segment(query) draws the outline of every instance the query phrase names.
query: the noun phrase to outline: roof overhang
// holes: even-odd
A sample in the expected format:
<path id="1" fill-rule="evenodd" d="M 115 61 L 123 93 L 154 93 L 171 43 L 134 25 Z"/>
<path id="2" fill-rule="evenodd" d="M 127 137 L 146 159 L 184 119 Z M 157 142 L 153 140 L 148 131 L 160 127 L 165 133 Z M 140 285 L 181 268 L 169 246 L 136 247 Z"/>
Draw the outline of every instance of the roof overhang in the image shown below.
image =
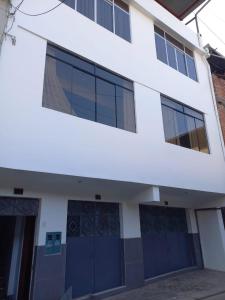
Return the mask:
<path id="1" fill-rule="evenodd" d="M 179 19 L 182 20 L 192 12 L 203 3 L 207 0 L 154 0 L 163 6 L 165 8 L 171 13 Z"/>

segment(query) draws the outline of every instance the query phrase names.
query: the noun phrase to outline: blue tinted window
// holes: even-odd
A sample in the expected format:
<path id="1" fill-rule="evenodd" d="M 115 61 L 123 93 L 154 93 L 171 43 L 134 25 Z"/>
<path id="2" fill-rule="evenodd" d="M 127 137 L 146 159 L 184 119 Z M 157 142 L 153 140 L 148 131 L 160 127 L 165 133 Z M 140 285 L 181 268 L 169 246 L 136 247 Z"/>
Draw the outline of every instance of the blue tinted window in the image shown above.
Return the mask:
<path id="1" fill-rule="evenodd" d="M 189 77 L 196 81 L 197 81 L 197 76 L 195 62 L 193 58 L 188 55 L 186 55 L 186 59 L 188 71 Z"/>
<path id="2" fill-rule="evenodd" d="M 74 9 L 75 9 L 75 0 L 65 0 L 63 3 Z M 61 2 L 64 0 L 60 0 Z"/>
<path id="3" fill-rule="evenodd" d="M 113 31 L 113 6 L 111 1 L 103 0 L 97 0 L 97 23 L 102 26 L 111 31 Z"/>
<path id="4" fill-rule="evenodd" d="M 164 38 L 163 38 L 157 34 L 155 34 L 156 47 L 157 57 L 158 59 L 167 64 L 167 59 L 166 46 Z"/>
<path id="5" fill-rule="evenodd" d="M 131 40 L 130 31 L 130 18 L 129 13 L 126 12 L 117 6 L 115 6 L 115 33 L 119 36 L 129 41 Z"/>
<path id="6" fill-rule="evenodd" d="M 72 91 L 73 95 L 71 103 L 72 109 L 72 114 L 79 117 L 95 121 L 95 77 L 84 72 L 80 71 L 76 69 L 73 69 L 72 87 Z"/>
<path id="7" fill-rule="evenodd" d="M 176 53 L 176 50 L 174 46 L 168 42 L 167 41 L 167 46 L 168 60 L 169 64 L 172 68 L 177 69 Z"/>
<path id="8" fill-rule="evenodd" d="M 187 75 L 186 63 L 185 58 L 185 54 L 177 49 L 176 50 L 177 56 L 178 70 L 185 75 Z"/>
<path id="9" fill-rule="evenodd" d="M 115 85 L 109 83 L 103 80 L 99 79 L 98 78 L 96 82 L 97 100 L 97 122 L 116 127 L 116 104 Z"/>
<path id="10" fill-rule="evenodd" d="M 134 98 L 134 93 L 126 89 L 120 87 L 116 87 L 116 101 L 117 121 L 117 127 L 123 129 L 130 131 L 135 132 L 136 128 L 135 127 L 135 117 Z"/>
<path id="11" fill-rule="evenodd" d="M 174 106 L 170 104 L 173 102 L 171 99 L 168 99 L 168 103 L 166 103 L 167 98 L 164 96 L 162 96 L 162 110 L 164 130 L 165 138 L 166 142 L 202 152 L 209 153 L 208 143 L 207 138 L 203 114 L 200 113 L 181 104 L 178 104 L 175 100 L 174 102 Z M 177 111 L 177 105 L 183 106 L 182 111 Z M 203 120 L 198 119 L 199 117 Z"/>
<path id="12" fill-rule="evenodd" d="M 93 20 L 94 20 L 94 9 L 95 1 L 93 0 L 77 0 L 77 11 L 89 18 Z"/>
<path id="13" fill-rule="evenodd" d="M 72 67 L 60 61 L 58 61 L 48 56 L 46 61 L 45 76 L 44 88 L 43 97 L 43 106 L 49 108 L 62 112 L 71 114 L 71 107 L 72 91 L 71 87 L 72 81 L 71 82 L 72 76 Z"/>
<path id="14" fill-rule="evenodd" d="M 74 115 L 78 117 L 102 123 L 111 126 L 135 132 L 135 113 L 134 104 L 133 83 L 129 80 L 120 76 L 92 63 L 64 51 L 59 48 L 48 46 L 47 51 L 44 86 L 43 97 L 43 107 L 49 108 L 61 112 Z"/>

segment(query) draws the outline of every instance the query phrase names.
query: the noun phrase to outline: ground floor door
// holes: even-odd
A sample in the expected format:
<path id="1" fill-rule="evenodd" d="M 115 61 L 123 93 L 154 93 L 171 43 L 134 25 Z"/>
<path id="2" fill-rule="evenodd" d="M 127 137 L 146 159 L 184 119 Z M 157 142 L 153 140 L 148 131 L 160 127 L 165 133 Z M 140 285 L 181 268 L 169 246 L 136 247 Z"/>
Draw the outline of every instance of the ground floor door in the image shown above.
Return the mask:
<path id="1" fill-rule="evenodd" d="M 188 233 L 185 209 L 179 208 L 175 208 L 141 205 L 140 210 L 141 230 L 143 246 L 144 268 L 144 273 L 146 279 L 193 266 L 196 264 L 195 259 L 192 235 Z"/>
<path id="2" fill-rule="evenodd" d="M 114 288 L 122 285 L 123 279 L 123 273 L 122 244 L 120 236 L 119 205 L 112 203 L 77 201 L 69 201 L 68 210 L 67 233 L 67 250 L 66 273 L 66 288 L 72 287 L 73 297 L 79 297 L 84 295 L 96 293 L 105 290 Z"/>
<path id="3" fill-rule="evenodd" d="M 29 296 L 31 272 L 31 267 L 33 255 L 34 232 L 35 226 L 35 217 L 9 216 L 0 216 L 0 300 L 12 299 L 15 300 L 28 300 Z"/>

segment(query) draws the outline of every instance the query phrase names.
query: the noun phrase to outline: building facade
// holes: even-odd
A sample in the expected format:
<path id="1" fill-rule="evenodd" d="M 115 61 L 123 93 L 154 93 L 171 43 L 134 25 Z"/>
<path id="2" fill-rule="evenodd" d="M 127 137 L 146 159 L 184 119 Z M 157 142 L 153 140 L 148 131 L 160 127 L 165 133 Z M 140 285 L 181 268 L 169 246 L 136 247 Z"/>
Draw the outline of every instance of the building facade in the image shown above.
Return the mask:
<path id="1" fill-rule="evenodd" d="M 7 295 L 13 299 L 58 300 L 70 289 L 73 298 L 94 295 L 98 297 L 141 286 L 147 280 L 179 270 L 203 267 L 225 271 L 225 236 L 221 209 L 224 205 L 225 187 L 224 147 L 207 59 L 198 37 L 170 12 L 154 0 L 115 1 L 97 0 L 68 0 L 60 2 L 56 0 L 25 1 L 18 9 L 18 2 L 12 2 L 15 19 L 9 35 L 5 36 L 0 58 L 0 88 L 1 92 L 0 129 L 1 144 L 0 159 L 0 230 L 5 242 L 0 247 L 1 267 L 0 271 L 2 299 Z M 48 13 L 42 13 L 59 6 Z"/>

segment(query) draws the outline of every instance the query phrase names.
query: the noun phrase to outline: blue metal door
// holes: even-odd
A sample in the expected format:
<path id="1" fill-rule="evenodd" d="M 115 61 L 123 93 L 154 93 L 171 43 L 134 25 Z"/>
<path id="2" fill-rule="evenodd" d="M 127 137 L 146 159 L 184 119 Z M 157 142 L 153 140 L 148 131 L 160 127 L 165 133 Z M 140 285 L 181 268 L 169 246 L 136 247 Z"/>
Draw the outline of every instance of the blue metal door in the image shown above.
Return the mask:
<path id="1" fill-rule="evenodd" d="M 85 201 L 69 201 L 67 227 L 67 251 L 66 274 L 66 288 L 72 286 L 73 292 L 73 297 L 79 297 L 84 295 L 91 294 L 105 290 L 120 286 L 122 283 L 122 243 L 120 237 L 119 204 Z"/>
<path id="2" fill-rule="evenodd" d="M 188 233 L 186 219 L 185 209 L 178 208 L 158 207 L 154 206 L 140 205 L 140 211 L 141 227 L 143 247 L 144 267 L 145 278 L 150 278 L 181 269 L 193 266 L 196 264 L 195 259 L 192 235 Z"/>

